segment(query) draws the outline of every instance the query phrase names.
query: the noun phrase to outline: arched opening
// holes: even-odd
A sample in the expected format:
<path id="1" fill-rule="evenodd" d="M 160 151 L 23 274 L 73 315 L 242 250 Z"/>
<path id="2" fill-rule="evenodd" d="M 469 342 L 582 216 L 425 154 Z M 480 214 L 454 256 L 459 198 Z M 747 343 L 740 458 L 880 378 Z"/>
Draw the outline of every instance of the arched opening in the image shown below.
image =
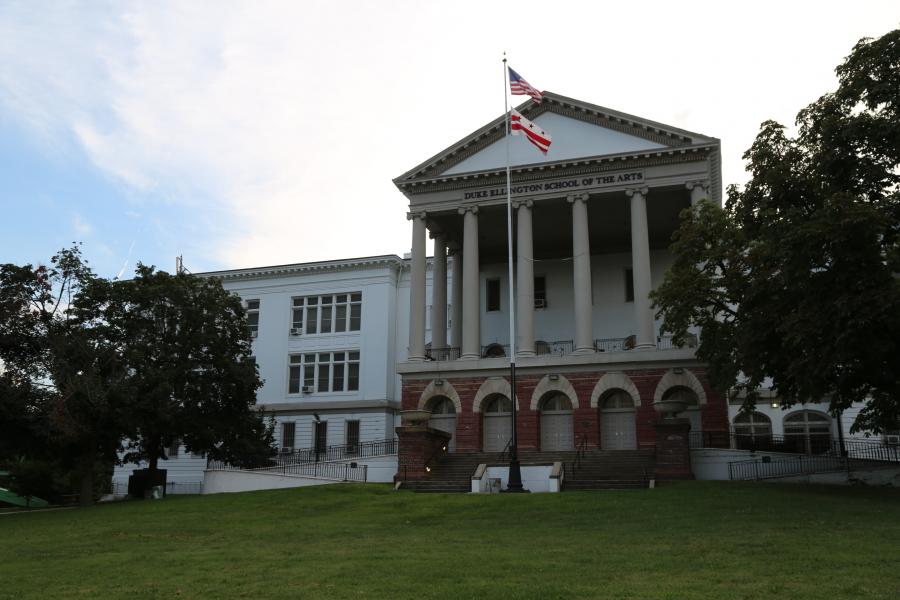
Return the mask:
<path id="1" fill-rule="evenodd" d="M 677 416 L 689 419 L 691 432 L 702 432 L 702 420 L 699 401 L 698 397 L 695 391 L 688 387 L 684 386 L 675 386 L 669 389 L 662 395 L 662 400 L 677 400 L 687 403 L 687 409 L 682 413 Z"/>
<path id="2" fill-rule="evenodd" d="M 733 426 L 735 435 L 736 445 L 737 449 L 765 449 L 771 447 L 772 441 L 772 425 L 769 417 L 761 413 L 755 411 L 751 412 L 743 412 L 736 416 L 733 421 Z"/>
<path id="3" fill-rule="evenodd" d="M 482 412 L 483 424 L 483 448 L 485 452 L 501 452 L 505 450 L 511 438 L 512 403 L 506 396 L 499 394 L 493 394 L 485 399 Z"/>
<path id="4" fill-rule="evenodd" d="M 607 392 L 601 399 L 600 405 L 601 435 L 601 449 L 606 450 L 628 450 L 637 448 L 636 438 L 635 409 L 634 401 L 628 393 L 620 389 L 614 389 Z"/>
<path id="5" fill-rule="evenodd" d="M 574 450 L 573 410 L 572 404 L 567 395 L 557 391 L 546 393 L 540 404 L 541 451 L 565 451 Z"/>
<path id="6" fill-rule="evenodd" d="M 484 350 L 483 354 L 483 358 L 492 358 L 505 357 L 506 353 L 505 349 L 501 344 L 494 343 L 487 346 Z"/>
<path id="7" fill-rule="evenodd" d="M 428 401 L 426 408 L 431 412 L 431 416 L 429 420 L 429 427 L 452 434 L 448 446 L 448 451 L 453 452 L 456 448 L 456 410 L 454 404 L 449 398 L 442 396 L 435 396 Z"/>
<path id="8" fill-rule="evenodd" d="M 802 452 L 817 454 L 828 452 L 831 448 L 831 420 L 828 415 L 812 411 L 798 411 L 786 416 L 784 420 L 784 433 L 786 445 L 794 452 Z"/>

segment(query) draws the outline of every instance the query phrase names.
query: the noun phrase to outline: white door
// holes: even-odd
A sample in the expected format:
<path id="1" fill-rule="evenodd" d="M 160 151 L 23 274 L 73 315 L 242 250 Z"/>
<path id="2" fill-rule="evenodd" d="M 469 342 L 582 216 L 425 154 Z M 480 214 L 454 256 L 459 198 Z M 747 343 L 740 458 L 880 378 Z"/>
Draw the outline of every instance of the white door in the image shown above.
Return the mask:
<path id="1" fill-rule="evenodd" d="M 511 414 L 491 415 L 486 413 L 483 418 L 484 438 L 483 443 L 485 452 L 500 452 L 504 450 L 511 438 Z"/>
<path id="2" fill-rule="evenodd" d="M 605 450 L 625 450 L 636 449 L 635 418 L 635 412 L 631 410 L 621 410 L 614 412 L 605 410 L 601 414 L 602 425 L 601 440 L 601 447 Z"/>
<path id="3" fill-rule="evenodd" d="M 455 442 L 456 418 L 456 414 L 441 414 L 439 415 L 433 415 L 429 421 L 429 427 L 449 433 L 452 436 L 448 445 L 448 452 L 454 452 L 456 447 Z"/>
<path id="4" fill-rule="evenodd" d="M 541 416 L 541 450 L 546 451 L 565 451 L 574 450 L 573 417 L 571 413 L 556 414 L 552 413 L 543 413 Z"/>

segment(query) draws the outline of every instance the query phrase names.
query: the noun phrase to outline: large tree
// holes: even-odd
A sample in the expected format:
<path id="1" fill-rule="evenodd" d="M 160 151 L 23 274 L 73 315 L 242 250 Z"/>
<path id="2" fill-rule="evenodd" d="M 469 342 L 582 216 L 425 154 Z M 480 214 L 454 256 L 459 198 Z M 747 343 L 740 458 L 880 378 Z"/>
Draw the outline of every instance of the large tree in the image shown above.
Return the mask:
<path id="1" fill-rule="evenodd" d="M 671 246 L 676 260 L 653 297 L 667 331 L 683 336 L 691 325 L 703 328 L 698 357 L 709 363 L 711 380 L 720 390 L 747 390 L 747 409 L 755 402 L 754 391 L 769 381 L 786 406 L 803 401 L 828 399 L 834 415 L 856 402 L 868 403 L 852 427 L 877 432 L 900 424 L 900 186 L 900 29 L 876 40 L 862 39 L 836 71 L 840 83 L 836 91 L 818 99 L 797 114 L 797 134 L 791 137 L 781 124 L 767 120 L 745 157 L 752 177 L 743 188 L 729 187 L 724 210 L 707 202 L 687 212 Z"/>
<path id="2" fill-rule="evenodd" d="M 271 427 L 255 409 L 255 392 L 261 385 L 251 353 L 249 331 L 240 299 L 223 289 L 219 280 L 181 273 L 174 275 L 139 264 L 133 279 L 128 281 L 96 282 L 89 295 L 92 301 L 104 297 L 103 320 L 117 338 L 122 349 L 122 359 L 128 369 L 127 386 L 133 397 L 129 416 L 132 433 L 125 461 L 146 461 L 154 471 L 160 459 L 167 458 L 167 448 L 180 442 L 190 451 L 238 464 L 256 464 L 270 455 L 273 444 Z"/>

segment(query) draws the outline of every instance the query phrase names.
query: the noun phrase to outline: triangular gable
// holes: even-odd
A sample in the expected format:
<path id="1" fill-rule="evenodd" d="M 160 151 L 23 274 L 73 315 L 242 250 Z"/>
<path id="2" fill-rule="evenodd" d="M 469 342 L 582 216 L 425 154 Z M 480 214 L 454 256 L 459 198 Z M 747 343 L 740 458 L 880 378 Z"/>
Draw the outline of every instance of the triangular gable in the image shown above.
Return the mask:
<path id="1" fill-rule="evenodd" d="M 715 138 L 691 132 L 603 107 L 568 98 L 549 92 L 544 92 L 544 101 L 539 105 L 530 100 L 516 108 L 526 117 L 539 124 L 553 136 L 553 143 L 546 157 L 522 139 L 513 138 L 510 144 L 510 162 L 511 166 L 563 161 L 572 159 L 685 146 L 715 142 Z M 394 180 L 396 184 L 443 175 L 452 177 L 461 174 L 496 169 L 506 164 L 505 144 L 503 140 L 505 129 L 505 114 L 407 172 Z"/>

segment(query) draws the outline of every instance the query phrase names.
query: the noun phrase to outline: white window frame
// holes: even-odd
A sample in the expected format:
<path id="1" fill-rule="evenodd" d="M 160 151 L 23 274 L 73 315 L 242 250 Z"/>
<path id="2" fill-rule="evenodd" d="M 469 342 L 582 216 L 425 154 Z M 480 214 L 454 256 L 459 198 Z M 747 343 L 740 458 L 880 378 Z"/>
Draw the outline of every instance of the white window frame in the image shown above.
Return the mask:
<path id="1" fill-rule="evenodd" d="M 359 332 L 361 328 L 362 314 L 362 291 L 349 291 L 334 293 L 293 297 L 291 301 L 290 326 L 290 335 L 301 336 L 328 335 Z M 330 313 L 328 330 L 323 332 L 323 314 L 327 308 Z M 344 308 L 343 328 L 339 328 L 337 314 L 340 308 Z M 309 328 L 311 312 L 315 314 L 315 332 L 309 333 Z M 358 317 L 353 316 L 354 310 L 358 313 Z"/>
<path id="2" fill-rule="evenodd" d="M 248 325 L 252 339 L 258 337 L 259 328 L 260 312 L 261 301 L 257 298 L 244 300 L 244 304 Z M 255 315 L 255 323 L 251 323 L 251 315 Z M 255 307 L 251 308 L 251 303 L 256 303 Z"/>
<path id="3" fill-rule="evenodd" d="M 355 349 L 289 353 L 288 358 L 288 374 L 287 389 L 288 395 L 302 395 L 304 388 L 311 387 L 310 393 L 319 394 L 355 394 L 359 392 L 360 378 L 360 351 Z M 341 389 L 335 389 L 335 368 L 339 364 L 342 368 Z M 351 372 L 355 368 L 356 374 L 356 388 L 351 388 Z M 327 378 L 327 389 L 320 389 L 324 374 Z M 292 382 L 296 382 L 296 386 L 292 390 Z"/>

